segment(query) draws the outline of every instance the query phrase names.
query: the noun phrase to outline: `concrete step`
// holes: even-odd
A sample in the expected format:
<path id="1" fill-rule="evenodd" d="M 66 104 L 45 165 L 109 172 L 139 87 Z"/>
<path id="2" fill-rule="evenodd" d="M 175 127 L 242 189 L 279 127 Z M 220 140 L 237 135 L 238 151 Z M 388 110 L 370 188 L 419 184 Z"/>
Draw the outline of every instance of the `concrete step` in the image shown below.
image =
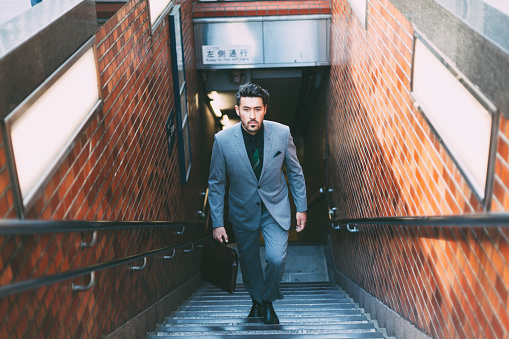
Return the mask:
<path id="1" fill-rule="evenodd" d="M 222 300 L 227 301 L 232 300 L 251 300 L 248 293 L 244 293 L 226 294 L 224 291 L 223 294 L 195 294 L 192 300 L 210 300 L 208 301 Z M 339 293 L 334 293 L 330 293 L 314 294 L 301 293 L 293 294 L 285 293 L 282 300 L 295 299 L 301 300 L 306 299 L 326 299 L 345 298 L 347 294 Z M 274 302 L 276 303 L 280 301 Z"/>
<path id="2" fill-rule="evenodd" d="M 326 290 L 338 290 L 338 288 L 332 285 L 315 285 L 295 286 L 297 287 L 286 285 L 281 285 L 280 287 L 282 291 L 303 291 Z M 210 292 L 223 291 L 218 288 L 211 285 L 201 288 L 200 291 Z M 247 289 L 243 286 L 241 286 L 237 285 L 235 291 L 235 292 L 240 291 L 244 291 Z"/>
<path id="3" fill-rule="evenodd" d="M 255 323 L 231 326 L 224 326 L 216 324 L 207 324 L 197 325 L 195 324 L 187 326 L 173 326 L 163 325 L 158 327 L 157 332 L 199 332 L 222 331 L 290 331 L 322 330 L 351 331 L 351 330 L 372 332 L 377 330 L 376 329 L 373 323 L 326 324 L 296 324 L 292 325 L 288 324 L 268 325 L 261 323 Z"/>
<path id="4" fill-rule="evenodd" d="M 351 305 L 355 305 L 349 300 L 344 300 L 346 301 L 330 302 L 324 303 L 308 302 L 278 303 L 273 305 L 276 311 L 280 311 L 294 309 L 303 309 L 301 308 L 310 309 L 339 309 L 350 308 Z M 219 304 L 221 305 L 213 304 L 188 304 L 180 308 L 179 311 L 219 311 L 240 310 L 251 309 L 252 303 L 242 302 L 244 303 L 237 303 L 233 306 L 231 305 Z"/>
<path id="5" fill-rule="evenodd" d="M 340 315 L 361 315 L 362 311 L 357 309 L 353 305 L 351 309 L 330 310 L 312 310 L 302 309 L 286 311 L 276 311 L 279 318 L 284 317 L 293 317 L 303 316 L 307 317 L 309 316 L 326 317 Z M 177 317 L 200 317 L 205 316 L 226 318 L 235 317 L 246 317 L 249 310 L 237 310 L 233 312 L 176 312 L 175 315 Z M 296 314 L 296 312 L 300 312 L 298 316 Z"/>
<path id="6" fill-rule="evenodd" d="M 281 339 L 304 338 L 313 338 L 317 337 L 322 338 L 362 338 L 366 339 L 385 338 L 382 332 L 345 332 L 329 331 L 325 332 L 321 330 L 313 331 L 307 331 L 247 331 L 197 332 L 186 332 L 164 333 L 160 332 L 156 333 L 149 333 L 147 337 L 149 339 L 163 339 L 188 338 L 192 337 L 194 339 L 216 339 L 232 337 L 248 337 L 251 339 L 260 339 L 277 338 Z"/>
<path id="7" fill-rule="evenodd" d="M 284 299 L 291 298 L 300 298 L 302 299 L 306 297 L 345 297 L 346 295 L 340 291 L 335 291 L 331 290 L 329 291 L 283 291 Z M 198 292 L 193 296 L 199 298 L 203 297 L 210 298 L 223 298 L 228 296 L 233 297 L 244 297 L 250 300 L 249 292 L 236 292 L 233 294 L 228 294 L 225 292 L 221 292 Z"/>
<path id="8" fill-rule="evenodd" d="M 288 317 L 283 317 L 279 316 L 280 320 L 288 318 L 293 319 L 307 318 L 308 317 L 313 318 L 322 317 L 335 318 L 345 316 L 358 316 L 365 315 L 361 309 L 344 309 L 346 310 L 337 311 L 333 313 L 329 312 L 317 312 L 306 314 L 292 314 Z M 230 313 L 226 315 L 219 315 L 212 313 L 205 314 L 203 313 L 194 312 L 194 315 L 190 315 L 183 313 L 175 312 L 172 319 L 198 319 L 202 318 L 219 319 L 226 319 L 227 323 L 230 319 L 239 319 L 246 318 L 246 313 Z"/>
<path id="9" fill-rule="evenodd" d="M 171 318 L 169 317 L 165 319 L 165 324 L 168 325 L 177 326 L 181 324 L 204 324 L 206 323 L 211 324 L 232 325 L 254 323 L 260 324 L 260 318 L 248 318 L 244 316 L 231 318 L 224 318 L 218 317 L 214 318 L 210 317 L 195 317 L 183 318 L 175 317 Z M 300 317 L 280 318 L 280 324 L 309 324 L 313 323 L 322 324 L 335 324 L 359 322 L 368 322 L 369 320 L 366 315 L 335 315 L 337 316 L 326 317 L 310 316 L 306 317 L 304 316 Z"/>
<path id="10" fill-rule="evenodd" d="M 284 299 L 274 302 L 274 308 L 280 320 L 280 325 L 265 325 L 260 318 L 247 318 L 252 302 L 248 293 L 242 284 L 238 285 L 235 294 L 228 294 L 211 285 L 207 285 L 198 290 L 195 294 L 158 328 L 156 332 L 147 334 L 148 339 L 175 338 L 241 338 L 245 337 L 254 338 L 311 338 L 315 337 L 324 338 L 386 338 L 384 332 L 378 328 L 360 308 L 339 288 L 326 282 L 316 282 L 312 283 L 285 283 L 281 285 Z"/>
<path id="11" fill-rule="evenodd" d="M 325 292 L 330 291 L 334 293 L 344 293 L 344 291 L 333 286 L 325 287 L 327 286 L 307 287 L 294 288 L 281 286 L 280 288 L 283 293 L 288 292 L 295 293 L 299 292 L 302 293 Z M 222 290 L 217 288 L 201 288 L 196 292 L 203 294 L 215 294 L 219 293 L 223 294 L 227 293 Z M 247 293 L 247 288 L 237 286 L 233 294 L 242 293 Z"/>
<path id="12" fill-rule="evenodd" d="M 239 305 L 246 305 L 251 306 L 253 302 L 245 297 L 238 297 L 236 298 L 230 298 L 226 300 L 222 298 L 217 298 L 213 299 L 209 298 L 198 298 L 189 300 L 186 304 L 190 306 L 201 305 L 205 306 L 208 305 L 214 305 L 218 306 L 225 305 L 230 305 L 234 304 Z M 286 298 L 273 303 L 278 305 L 297 304 L 314 304 L 337 303 L 342 303 L 351 302 L 351 298 L 341 297 L 331 297 L 327 298 L 311 297 L 306 297 L 305 299 L 291 298 Z"/>

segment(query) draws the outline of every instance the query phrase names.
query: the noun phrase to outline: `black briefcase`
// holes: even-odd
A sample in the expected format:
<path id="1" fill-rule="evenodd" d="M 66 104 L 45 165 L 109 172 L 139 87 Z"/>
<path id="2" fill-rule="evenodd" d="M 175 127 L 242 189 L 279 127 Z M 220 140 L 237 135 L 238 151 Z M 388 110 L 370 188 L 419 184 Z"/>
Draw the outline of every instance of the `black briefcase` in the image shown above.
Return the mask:
<path id="1" fill-rule="evenodd" d="M 236 284 L 238 267 L 238 253 L 233 249 L 221 244 L 214 240 L 210 240 L 205 243 L 202 251 L 201 266 L 201 278 L 205 281 L 231 294 L 234 293 Z"/>

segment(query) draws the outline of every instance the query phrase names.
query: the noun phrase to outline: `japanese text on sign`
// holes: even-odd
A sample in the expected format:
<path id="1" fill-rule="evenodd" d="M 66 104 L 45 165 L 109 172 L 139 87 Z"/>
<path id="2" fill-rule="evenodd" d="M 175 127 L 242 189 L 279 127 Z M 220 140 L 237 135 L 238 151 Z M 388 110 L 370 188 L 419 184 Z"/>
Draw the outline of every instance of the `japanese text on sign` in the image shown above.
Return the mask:
<path id="1" fill-rule="evenodd" d="M 247 63 L 251 62 L 251 46 L 247 45 L 206 45 L 202 46 L 203 64 L 232 64 Z"/>

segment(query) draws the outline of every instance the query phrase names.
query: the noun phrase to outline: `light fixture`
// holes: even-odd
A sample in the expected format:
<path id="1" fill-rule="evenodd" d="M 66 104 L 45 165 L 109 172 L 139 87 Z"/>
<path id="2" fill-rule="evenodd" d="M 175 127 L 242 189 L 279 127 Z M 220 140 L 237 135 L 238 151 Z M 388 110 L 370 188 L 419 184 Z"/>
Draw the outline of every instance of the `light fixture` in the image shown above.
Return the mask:
<path id="1" fill-rule="evenodd" d="M 414 53 L 412 87 L 412 94 L 423 113 L 434 129 L 466 178 L 480 198 L 484 200 L 490 157 L 490 145 L 491 141 L 495 108 L 462 74 L 441 56 L 435 48 L 420 35 L 416 35 Z"/>
<path id="2" fill-rule="evenodd" d="M 214 101 L 219 102 L 220 98 L 219 99 L 219 95 L 217 91 L 213 91 L 208 94 L 210 95 L 208 95 L 211 100 L 216 100 Z"/>
<path id="3" fill-rule="evenodd" d="M 152 29 L 153 29 L 159 25 L 159 23 L 163 21 L 163 20 L 166 16 L 166 12 L 167 12 L 173 7 L 168 5 L 172 4 L 171 0 L 150 0 L 148 1 L 149 5 L 149 8 L 151 25 Z"/>
<path id="4" fill-rule="evenodd" d="M 214 113 L 219 119 L 222 115 L 222 113 L 219 107 L 217 102 L 213 100 L 209 102 L 210 103 L 212 107 Z"/>
<path id="5" fill-rule="evenodd" d="M 365 29 L 366 27 L 367 29 L 367 23 L 366 19 L 367 15 L 367 0 L 347 0 L 356 16 L 358 17 Z"/>
<path id="6" fill-rule="evenodd" d="M 220 122 L 223 126 L 222 130 L 223 129 L 226 129 L 232 126 L 228 116 L 226 115 L 227 114 L 223 115 L 220 121 Z"/>
<path id="7" fill-rule="evenodd" d="M 229 118 L 226 114 L 222 116 L 221 121 L 220 119 L 221 124 L 225 125 L 225 126 L 230 124 L 230 122 Z"/>
<path id="8" fill-rule="evenodd" d="M 67 153 L 72 147 L 76 139 L 90 118 L 97 110 L 100 104 L 99 87 L 94 51 L 94 43 L 95 39 L 91 39 L 58 69 L 37 89 L 26 100 L 10 113 L 6 120 L 7 132 L 11 140 L 13 160 L 15 164 L 22 202 L 26 208 L 37 193 L 37 189 L 44 186 L 44 181 L 49 179 Z"/>
<path id="9" fill-rule="evenodd" d="M 209 99 L 211 100 L 210 103 L 214 113 L 216 117 L 220 118 L 222 117 L 222 113 L 219 106 L 220 104 L 220 97 L 217 91 L 211 91 L 208 95 Z"/>

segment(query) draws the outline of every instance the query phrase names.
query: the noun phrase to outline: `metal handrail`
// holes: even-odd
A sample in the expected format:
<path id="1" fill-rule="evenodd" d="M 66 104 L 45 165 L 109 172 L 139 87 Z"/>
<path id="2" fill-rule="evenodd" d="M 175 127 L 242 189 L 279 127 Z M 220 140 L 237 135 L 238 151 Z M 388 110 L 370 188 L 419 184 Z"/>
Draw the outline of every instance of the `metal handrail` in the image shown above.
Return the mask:
<path id="1" fill-rule="evenodd" d="M 81 232 L 81 231 L 90 232 L 101 230 L 118 230 L 135 229 L 154 228 L 181 227 L 203 223 L 207 219 L 205 215 L 206 207 L 208 203 L 208 187 L 204 193 L 204 203 L 201 211 L 198 211 L 200 218 L 199 220 L 184 221 L 102 221 L 70 220 L 54 221 L 46 220 L 0 220 L 0 236 L 11 235 L 24 235 L 50 233 Z M 90 244 L 87 244 L 83 247 L 90 247 Z"/>
<path id="2" fill-rule="evenodd" d="M 340 229 L 342 227 L 336 225 L 333 221 L 335 217 L 335 213 L 336 209 L 335 207 L 331 207 L 330 199 L 330 195 L 333 191 L 333 189 L 331 189 L 326 186 L 325 186 L 321 188 L 320 187 L 319 192 L 325 195 L 329 221 L 330 222 L 332 227 L 336 229 Z"/>
<path id="3" fill-rule="evenodd" d="M 349 232 L 357 232 L 360 230 L 355 226 L 364 225 L 395 225 L 441 227 L 468 227 L 472 228 L 477 227 L 481 228 L 502 227 L 509 227 L 509 213 L 504 212 L 496 213 L 476 213 L 456 215 L 426 216 L 395 216 L 373 217 L 351 218 L 335 218 L 336 208 L 330 206 L 330 193 L 334 190 L 324 187 L 319 190 L 326 193 L 327 206 L 329 213 L 329 220 L 333 229 L 341 229 L 344 225 Z"/>
<path id="4" fill-rule="evenodd" d="M 204 202 L 201 210 L 197 212 L 198 216 L 203 220 L 204 218 L 205 220 L 207 207 L 208 199 L 209 192 L 208 187 L 206 191 L 201 194 L 204 195 Z"/>
<path id="5" fill-rule="evenodd" d="M 204 198 L 203 208 L 199 212 L 200 220 L 184 221 L 70 221 L 17 220 L 0 220 L 0 236 L 17 235 L 28 235 L 50 233 L 81 232 L 93 232 L 92 241 L 88 243 L 83 241 L 80 246 L 85 249 L 95 245 L 98 230 L 117 230 L 174 227 L 182 227 L 182 230 L 174 233 L 182 235 L 186 225 L 208 224 L 209 216 L 205 214 L 208 198 L 208 188 L 203 194 Z M 91 274 L 91 280 L 88 286 L 72 286 L 73 292 L 80 291 L 86 291 L 95 285 L 95 272 L 140 259 L 144 262 L 142 266 L 130 266 L 131 270 L 138 271 L 146 267 L 146 258 L 157 254 L 173 250 L 172 256 L 162 256 L 161 259 L 170 259 L 174 257 L 176 249 L 192 246 L 182 252 L 188 253 L 192 251 L 196 245 L 205 241 L 207 237 L 203 237 L 197 240 L 179 245 L 169 246 L 122 258 L 69 271 L 12 283 L 0 287 L 0 298 L 9 295 L 40 287 L 87 274 Z"/>
<path id="6" fill-rule="evenodd" d="M 76 220 L 62 221 L 30 220 L 0 220 L 0 235 L 23 235 L 49 233 L 59 233 L 72 232 L 106 230 L 119 230 L 134 229 L 155 228 L 178 227 L 203 223 L 203 220 L 189 221 L 80 221 Z"/>
<path id="7" fill-rule="evenodd" d="M 331 219 L 332 223 L 343 225 L 368 225 L 372 224 L 385 225 L 398 225 L 444 227 L 509 227 L 509 213 L 477 213 L 457 215 L 429 216 L 401 216 L 360 218 L 337 218 Z"/>
<path id="8" fill-rule="evenodd" d="M 325 194 L 324 188 L 320 188 L 319 191 L 308 200 L 307 205 L 308 209 L 310 208 L 323 198 Z"/>
<path id="9" fill-rule="evenodd" d="M 186 247 L 204 242 L 206 238 L 206 236 L 195 241 L 175 246 L 169 246 L 122 258 L 73 270 L 33 279 L 17 282 L 2 286 L 0 286 L 0 298 L 12 294 L 17 293 L 51 284 L 65 280 L 81 276 L 127 263 L 140 259 L 152 256 L 159 253 L 163 253 L 171 250 Z"/>

